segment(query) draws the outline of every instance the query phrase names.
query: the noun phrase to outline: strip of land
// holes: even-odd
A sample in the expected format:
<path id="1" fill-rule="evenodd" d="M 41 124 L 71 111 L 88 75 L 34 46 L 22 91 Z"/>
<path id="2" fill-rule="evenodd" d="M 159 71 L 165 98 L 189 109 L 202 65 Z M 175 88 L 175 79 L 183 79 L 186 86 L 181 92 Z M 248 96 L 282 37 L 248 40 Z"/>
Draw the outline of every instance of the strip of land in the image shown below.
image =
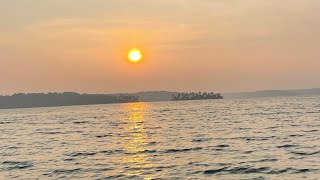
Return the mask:
<path id="1" fill-rule="evenodd" d="M 202 94 L 204 98 L 192 98 L 195 97 L 203 97 L 194 93 L 184 93 L 165 91 L 148 91 L 146 92 L 131 93 L 117 94 L 80 94 L 72 92 L 58 93 L 37 93 L 25 94 L 21 93 L 8 96 L 0 96 L 0 109 L 24 108 L 41 107 L 65 106 L 82 105 L 105 104 L 123 103 L 136 102 L 147 102 L 168 101 L 175 100 L 192 99 L 208 99 L 215 96 L 219 99 L 220 95 L 219 93 L 217 94 L 212 93 L 204 95 Z M 313 89 L 287 90 L 268 90 L 251 92 L 229 93 L 222 93 L 221 95 L 224 99 L 245 98 L 275 97 L 298 96 L 320 96 L 320 88 L 315 88 Z"/>

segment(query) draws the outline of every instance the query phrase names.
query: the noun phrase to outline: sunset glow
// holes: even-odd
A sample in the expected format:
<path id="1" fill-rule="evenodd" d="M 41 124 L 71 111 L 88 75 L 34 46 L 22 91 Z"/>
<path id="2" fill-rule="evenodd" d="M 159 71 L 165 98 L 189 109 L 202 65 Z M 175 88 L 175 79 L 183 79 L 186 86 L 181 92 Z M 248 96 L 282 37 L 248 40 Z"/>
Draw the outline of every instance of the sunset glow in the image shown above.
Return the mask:
<path id="1" fill-rule="evenodd" d="M 218 90 L 222 92 L 242 92 L 269 89 L 297 89 L 311 88 L 320 86 L 319 70 L 320 64 L 320 22 L 319 15 L 320 1 L 312 0 L 301 0 L 281 1 L 277 0 L 261 1 L 248 0 L 238 1 L 217 1 L 213 0 L 193 1 L 172 0 L 106 1 L 97 0 L 87 1 L 72 0 L 64 1 L 41 1 L 37 0 L 15 1 L 0 1 L 0 39 L 0 63 L 2 68 L 0 72 L 0 95 L 8 95 L 23 92 L 33 92 L 78 91 L 90 93 L 134 92 L 143 90 L 204 91 Z"/>

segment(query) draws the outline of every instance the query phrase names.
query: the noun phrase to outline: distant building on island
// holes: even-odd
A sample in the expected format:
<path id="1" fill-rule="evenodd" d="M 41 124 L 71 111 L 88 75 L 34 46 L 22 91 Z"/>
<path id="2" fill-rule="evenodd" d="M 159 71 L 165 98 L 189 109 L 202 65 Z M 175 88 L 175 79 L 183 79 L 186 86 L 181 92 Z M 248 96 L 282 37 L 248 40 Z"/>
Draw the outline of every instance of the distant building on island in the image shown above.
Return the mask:
<path id="1" fill-rule="evenodd" d="M 192 92 L 188 92 L 190 93 L 179 93 L 175 95 L 174 93 L 172 96 L 172 101 L 189 100 L 196 100 L 213 99 L 223 99 L 223 97 L 220 93 L 216 93 L 210 92 L 211 93 L 206 92 L 202 93 L 203 92 L 196 92 L 198 93 Z"/>

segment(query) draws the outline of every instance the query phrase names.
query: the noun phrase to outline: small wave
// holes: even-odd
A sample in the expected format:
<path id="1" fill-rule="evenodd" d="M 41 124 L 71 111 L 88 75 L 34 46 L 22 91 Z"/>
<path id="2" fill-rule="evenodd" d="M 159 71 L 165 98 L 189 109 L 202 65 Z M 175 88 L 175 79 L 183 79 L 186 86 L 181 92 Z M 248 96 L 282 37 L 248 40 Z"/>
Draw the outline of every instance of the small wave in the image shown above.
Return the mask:
<path id="1" fill-rule="evenodd" d="M 307 156 L 312 155 L 320 154 L 320 151 L 317 151 L 313 152 L 291 152 L 292 154 L 299 155 Z"/>
<path id="2" fill-rule="evenodd" d="M 155 171 L 162 171 L 164 169 L 172 169 L 177 167 L 177 165 L 172 165 L 164 166 L 161 165 L 159 166 L 154 167 L 152 168 L 157 170 Z"/>
<path id="3" fill-rule="evenodd" d="M 71 158 L 67 158 L 63 160 L 66 161 L 72 161 L 76 159 Z"/>
<path id="4" fill-rule="evenodd" d="M 305 135 L 297 134 L 291 134 L 293 135 L 289 135 L 289 137 L 301 137 Z"/>
<path id="5" fill-rule="evenodd" d="M 113 135 L 111 134 L 105 134 L 103 135 L 98 135 L 95 137 L 99 138 L 110 137 Z"/>
<path id="6" fill-rule="evenodd" d="M 172 110 L 170 109 L 163 109 L 159 111 L 161 113 L 166 112 L 170 112 Z"/>
<path id="7" fill-rule="evenodd" d="M 253 151 L 247 150 L 249 151 L 238 151 L 241 152 L 243 154 L 251 154 L 255 152 Z"/>
<path id="8" fill-rule="evenodd" d="M 225 149 L 221 148 L 215 148 L 211 150 L 218 151 L 225 151 Z"/>
<path id="9" fill-rule="evenodd" d="M 73 169 L 58 169 L 54 170 L 49 173 L 44 174 L 44 175 L 49 176 L 51 177 L 53 173 L 54 174 L 66 174 L 83 173 L 90 172 L 95 173 L 99 173 L 114 170 L 110 168 L 104 168 L 94 169 L 90 168 L 86 169 L 82 168 L 75 168 Z"/>
<path id="10" fill-rule="evenodd" d="M 107 179 L 116 179 L 125 177 L 125 175 L 120 174 L 118 175 L 112 175 L 105 178 Z"/>
<path id="11" fill-rule="evenodd" d="M 151 146 L 157 144 L 157 142 L 150 142 L 146 145 L 150 145 Z"/>
<path id="12" fill-rule="evenodd" d="M 249 174 L 253 173 L 270 174 L 274 174 L 293 173 L 303 173 L 312 171 L 316 171 L 317 170 L 309 169 L 295 169 L 291 168 L 281 169 L 273 169 L 269 167 L 254 168 L 250 167 L 232 167 L 234 168 L 226 167 L 222 167 L 224 168 L 209 170 L 207 170 L 202 173 L 210 175 L 211 174 Z"/>
<path id="13" fill-rule="evenodd" d="M 237 129 L 241 130 L 250 130 L 252 128 L 248 128 L 241 127 Z"/>
<path id="14" fill-rule="evenodd" d="M 216 163 L 217 166 L 231 166 L 233 164 L 231 163 Z M 208 164 L 207 166 L 209 166 Z"/>
<path id="15" fill-rule="evenodd" d="M 274 139 L 279 139 L 279 137 L 273 136 L 268 136 L 266 137 L 239 137 L 223 138 L 216 138 L 216 140 L 221 140 L 225 141 L 230 140 L 236 140 L 241 139 L 239 140 L 254 141 L 262 141 Z"/>
<path id="16" fill-rule="evenodd" d="M 18 149 L 22 147 L 10 146 L 9 147 L 5 147 L 3 148 L 10 149 Z"/>
<path id="17" fill-rule="evenodd" d="M 70 174 L 76 172 L 82 171 L 84 170 L 80 168 L 77 168 L 73 169 L 58 169 L 53 171 L 53 173 L 60 174 Z"/>
<path id="18" fill-rule="evenodd" d="M 290 126 L 294 127 L 298 127 L 300 125 L 296 124 L 290 124 Z"/>
<path id="19" fill-rule="evenodd" d="M 212 140 L 212 138 L 201 138 L 197 139 L 193 139 L 192 142 L 204 142 Z"/>
<path id="20" fill-rule="evenodd" d="M 316 114 L 320 113 L 319 111 L 310 111 L 305 113 L 309 114 Z"/>
<path id="21" fill-rule="evenodd" d="M 123 150 L 103 150 L 98 153 L 107 154 L 109 155 L 110 154 L 118 154 L 123 153 Z"/>
<path id="22" fill-rule="evenodd" d="M 6 121 L 4 122 L 0 122 L 0 124 L 11 124 L 15 122 Z"/>
<path id="23" fill-rule="evenodd" d="M 302 132 L 308 132 L 306 133 L 312 132 L 316 132 L 320 131 L 315 129 L 313 130 L 307 130 Z"/>
<path id="24" fill-rule="evenodd" d="M 56 131 L 54 132 L 38 132 L 41 134 L 51 135 L 60 134 L 66 134 L 61 132 Z"/>
<path id="25" fill-rule="evenodd" d="M 76 124 L 83 124 L 90 123 L 90 121 L 76 121 L 72 123 Z"/>
<path id="26" fill-rule="evenodd" d="M 6 170 L 22 169 L 28 168 L 33 166 L 33 163 L 29 161 L 5 161 L 1 163 L 4 165 L 9 167 L 6 168 L 8 169 Z"/>
<path id="27" fill-rule="evenodd" d="M 214 146 L 218 148 L 223 148 L 230 147 L 230 145 L 222 144 L 220 145 Z"/>
<path id="28" fill-rule="evenodd" d="M 156 153 L 158 151 L 154 150 L 143 150 L 145 151 L 140 151 L 140 153 L 148 153 L 146 154 Z"/>
<path id="29" fill-rule="evenodd" d="M 12 153 L 8 153 L 0 152 L 0 156 L 2 157 L 9 156 L 13 156 L 16 155 Z"/>
<path id="30" fill-rule="evenodd" d="M 256 177 L 249 180 L 265 180 L 265 178 L 261 176 L 258 176 L 260 177 Z"/>
<path id="31" fill-rule="evenodd" d="M 275 158 L 267 158 L 265 159 L 255 160 L 251 161 L 241 162 L 238 164 L 243 164 L 254 163 L 269 162 L 275 162 L 279 160 Z"/>
<path id="32" fill-rule="evenodd" d="M 153 150 L 140 150 L 142 151 L 132 152 L 123 152 L 123 154 L 133 155 L 140 154 L 149 154 L 156 153 L 159 151 Z"/>
<path id="33" fill-rule="evenodd" d="M 277 137 L 275 136 L 271 136 L 269 137 L 245 137 L 244 139 L 247 141 L 258 141 L 256 140 L 260 141 L 263 141 L 273 139 Z"/>
<path id="34" fill-rule="evenodd" d="M 216 174 L 222 172 L 226 170 L 226 168 L 221 168 L 219 169 L 207 170 L 202 173 L 206 174 Z"/>
<path id="35" fill-rule="evenodd" d="M 123 152 L 121 153 L 129 155 L 144 154 L 149 154 L 156 153 L 159 151 L 153 150 L 140 150 L 142 151 L 132 152 Z"/>
<path id="36" fill-rule="evenodd" d="M 259 162 L 275 162 L 279 160 L 275 158 L 266 158 L 268 159 L 263 159 L 256 161 Z"/>
<path id="37" fill-rule="evenodd" d="M 204 149 L 201 147 L 195 147 L 197 148 L 192 148 L 178 149 L 169 149 L 162 152 L 164 153 L 176 153 L 181 152 L 194 151 Z"/>
<path id="38" fill-rule="evenodd" d="M 82 156 L 92 156 L 98 154 L 95 152 L 74 152 L 65 154 L 67 156 L 73 157 Z"/>
<path id="39" fill-rule="evenodd" d="M 284 126 L 273 126 L 266 128 L 267 129 L 277 129 L 282 127 Z"/>
<path id="40" fill-rule="evenodd" d="M 299 145 L 286 144 L 284 145 L 277 146 L 277 148 L 287 148 L 296 147 Z"/>

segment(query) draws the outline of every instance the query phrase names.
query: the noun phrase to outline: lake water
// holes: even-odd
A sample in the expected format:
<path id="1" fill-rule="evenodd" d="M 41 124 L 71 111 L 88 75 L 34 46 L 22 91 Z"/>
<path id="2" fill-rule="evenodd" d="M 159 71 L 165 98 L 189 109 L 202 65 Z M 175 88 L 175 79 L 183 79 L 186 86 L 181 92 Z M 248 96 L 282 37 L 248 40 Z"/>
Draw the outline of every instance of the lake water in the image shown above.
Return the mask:
<path id="1" fill-rule="evenodd" d="M 320 97 L 280 97 L 275 98 L 240 99 L 236 100 L 214 100 L 123 104 L 43 108 L 6 110 L 0 110 L 0 179 L 151 179 L 291 179 L 320 179 Z"/>

